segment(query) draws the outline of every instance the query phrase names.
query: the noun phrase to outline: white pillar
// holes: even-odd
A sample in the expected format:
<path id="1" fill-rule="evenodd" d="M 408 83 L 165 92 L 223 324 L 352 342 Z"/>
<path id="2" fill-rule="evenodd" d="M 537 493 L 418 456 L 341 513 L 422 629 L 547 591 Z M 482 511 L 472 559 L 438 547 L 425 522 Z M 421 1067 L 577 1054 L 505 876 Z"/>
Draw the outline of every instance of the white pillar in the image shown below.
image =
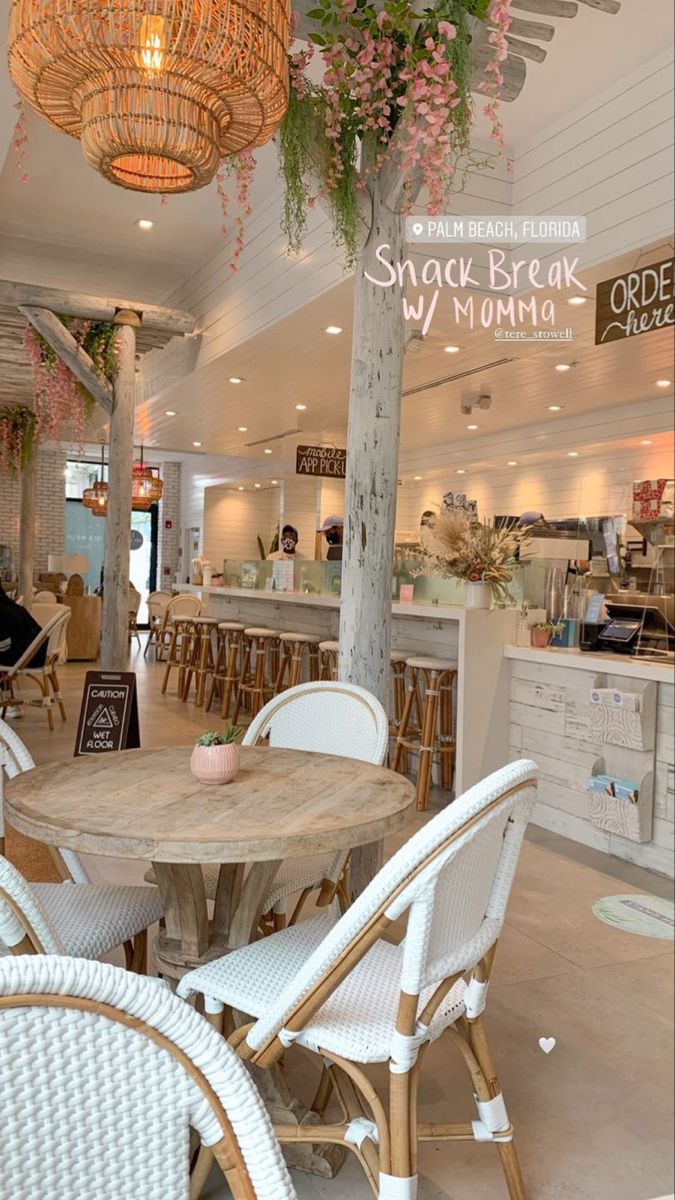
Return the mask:
<path id="1" fill-rule="evenodd" d="M 103 621 L 101 665 L 104 670 L 124 671 L 128 664 L 128 607 L 134 422 L 135 406 L 135 329 L 141 322 L 135 313 L 121 311 L 115 318 L 115 324 L 120 326 L 117 333 L 117 372 L 113 385 L 113 407 L 110 424 L 110 438 L 104 579 Z"/>
<path id="2" fill-rule="evenodd" d="M 396 284 L 386 289 L 368 281 L 366 271 L 375 279 L 386 279 L 386 268 L 374 258 L 377 248 L 387 244 L 386 261 L 399 262 L 404 256 L 404 218 L 383 205 L 377 182 L 372 186 L 373 218 L 370 236 L 358 260 L 356 277 L 345 491 L 345 536 L 343 554 L 340 636 L 340 678 L 367 688 L 386 704 L 388 692 L 393 559 L 397 488 L 404 326 L 401 288 Z"/>
<path id="3" fill-rule="evenodd" d="M 20 480 L 20 522 L 18 584 L 18 594 L 23 596 L 25 607 L 30 610 L 32 606 L 34 575 L 34 558 L 37 486 L 37 447 L 34 447 L 31 457 L 21 471 Z"/>

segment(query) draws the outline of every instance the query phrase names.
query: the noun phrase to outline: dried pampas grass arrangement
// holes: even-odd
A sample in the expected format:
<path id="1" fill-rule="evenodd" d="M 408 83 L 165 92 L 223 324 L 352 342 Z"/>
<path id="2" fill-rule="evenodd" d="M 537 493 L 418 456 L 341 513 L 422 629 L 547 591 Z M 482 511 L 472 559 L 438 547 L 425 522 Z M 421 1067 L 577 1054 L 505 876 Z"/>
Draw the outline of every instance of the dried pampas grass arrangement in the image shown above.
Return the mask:
<path id="1" fill-rule="evenodd" d="M 431 573 L 447 578 L 456 578 L 470 583 L 483 582 L 491 586 L 496 603 L 508 603 L 512 599 L 508 587 L 513 577 L 513 569 L 518 557 L 522 558 L 529 542 L 529 527 L 516 529 L 515 525 L 496 527 L 493 522 L 476 521 L 463 511 L 442 511 L 422 529 L 421 540 L 423 557 Z"/>

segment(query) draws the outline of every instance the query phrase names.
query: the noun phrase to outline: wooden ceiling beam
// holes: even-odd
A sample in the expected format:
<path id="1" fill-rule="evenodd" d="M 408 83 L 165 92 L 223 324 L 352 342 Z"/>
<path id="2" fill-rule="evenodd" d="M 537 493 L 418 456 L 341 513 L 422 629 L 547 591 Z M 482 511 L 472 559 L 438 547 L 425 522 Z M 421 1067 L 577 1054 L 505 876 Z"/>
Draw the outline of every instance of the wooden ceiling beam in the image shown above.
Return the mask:
<path id="1" fill-rule="evenodd" d="M 109 415 L 113 410 L 113 390 L 111 384 L 100 375 L 90 357 L 82 348 L 59 318 L 51 310 L 27 305 L 20 305 L 19 310 L 71 371 L 74 376 L 104 409 Z"/>
<path id="2" fill-rule="evenodd" d="M 0 306 L 11 307 L 29 306 L 48 310 L 59 315 L 73 316 L 98 321 L 112 321 L 119 310 L 132 310 L 141 316 L 142 327 L 176 335 L 193 334 L 196 324 L 196 318 L 189 312 L 145 304 L 137 300 L 107 298 L 43 287 L 36 285 L 4 280 L 0 280 Z"/>

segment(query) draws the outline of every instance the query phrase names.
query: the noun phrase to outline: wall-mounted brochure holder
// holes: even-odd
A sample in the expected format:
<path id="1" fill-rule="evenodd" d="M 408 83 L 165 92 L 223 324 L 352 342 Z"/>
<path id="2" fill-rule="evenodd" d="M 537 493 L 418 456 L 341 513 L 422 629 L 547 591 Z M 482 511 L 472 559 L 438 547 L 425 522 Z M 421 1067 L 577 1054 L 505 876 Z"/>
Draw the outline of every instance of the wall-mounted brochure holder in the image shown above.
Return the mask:
<path id="1" fill-rule="evenodd" d="M 604 674 L 596 676 L 591 693 L 590 718 L 590 728 L 592 740 L 637 751 L 653 751 L 655 746 L 656 724 L 657 687 L 655 683 L 629 679 L 624 677 Z"/>
<path id="2" fill-rule="evenodd" d="M 609 766 L 604 758 L 596 759 L 587 789 L 590 820 L 594 826 L 612 834 L 637 842 L 646 842 L 652 839 L 654 774 L 650 769 L 638 779 L 625 772 L 625 768 L 635 767 L 635 756 L 620 751 L 612 754 Z"/>

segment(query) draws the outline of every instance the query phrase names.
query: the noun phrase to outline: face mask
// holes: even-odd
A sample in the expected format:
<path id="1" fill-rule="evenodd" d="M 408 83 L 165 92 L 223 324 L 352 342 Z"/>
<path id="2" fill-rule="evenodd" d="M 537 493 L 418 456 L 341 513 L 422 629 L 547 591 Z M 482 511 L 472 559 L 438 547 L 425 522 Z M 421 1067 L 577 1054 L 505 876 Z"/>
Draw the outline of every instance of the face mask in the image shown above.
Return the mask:
<path id="1" fill-rule="evenodd" d="M 296 542 L 291 538 L 287 538 L 282 540 L 282 547 L 285 552 L 291 554 L 295 552 Z"/>
<path id="2" fill-rule="evenodd" d="M 327 543 L 331 545 L 335 545 L 340 543 L 340 533 L 333 531 L 335 532 L 328 532 L 326 535 L 326 539 Z"/>

